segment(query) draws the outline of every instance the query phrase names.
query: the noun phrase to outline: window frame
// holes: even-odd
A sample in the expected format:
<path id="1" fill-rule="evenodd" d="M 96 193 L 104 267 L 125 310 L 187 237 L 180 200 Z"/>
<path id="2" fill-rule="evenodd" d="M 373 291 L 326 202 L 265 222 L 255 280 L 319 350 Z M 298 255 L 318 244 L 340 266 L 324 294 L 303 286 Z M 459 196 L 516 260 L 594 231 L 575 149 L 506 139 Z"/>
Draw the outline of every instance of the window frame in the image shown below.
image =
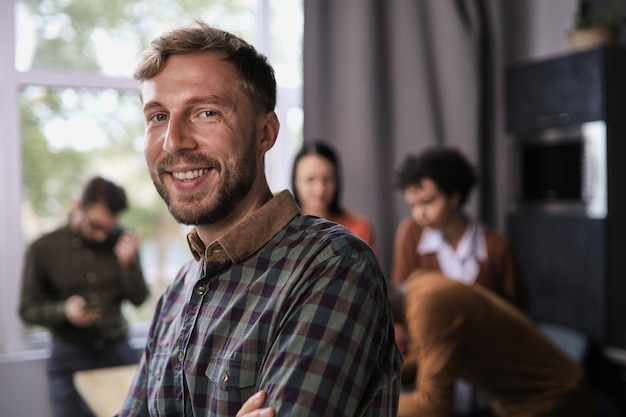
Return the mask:
<path id="1" fill-rule="evenodd" d="M 53 88 L 82 88 L 126 90 L 137 91 L 138 86 L 135 80 L 128 78 L 106 76 L 101 74 L 70 71 L 29 70 L 24 72 L 16 70 L 14 61 L 16 40 L 16 1 L 1 1 L 0 6 L 0 56 L 11 57 L 11 59 L 0 60 L 0 112 L 3 116 L 3 133 L 0 137 L 0 195 L 3 201 L 0 213 L 0 358 L 18 355 L 32 355 L 34 350 L 48 347 L 47 337 L 34 343 L 27 334 L 26 327 L 19 317 L 18 312 L 24 257 L 21 219 L 22 181 L 22 165 L 19 102 L 20 91 L 24 86 L 35 85 Z M 294 132 L 289 132 L 285 122 L 281 127 L 277 144 L 267 157 L 266 166 L 271 165 L 272 177 L 280 179 L 270 186 L 275 190 L 289 188 L 291 166 L 284 161 L 291 161 L 293 152 L 289 143 Z M 270 35 L 270 0 L 256 0 L 259 12 L 257 16 L 257 41 L 254 46 L 271 60 Z M 302 105 L 302 88 L 279 87 L 279 101 L 276 111 L 280 120 L 287 121 L 287 109 Z M 147 326 L 141 322 L 134 331 L 140 335 L 145 333 Z"/>

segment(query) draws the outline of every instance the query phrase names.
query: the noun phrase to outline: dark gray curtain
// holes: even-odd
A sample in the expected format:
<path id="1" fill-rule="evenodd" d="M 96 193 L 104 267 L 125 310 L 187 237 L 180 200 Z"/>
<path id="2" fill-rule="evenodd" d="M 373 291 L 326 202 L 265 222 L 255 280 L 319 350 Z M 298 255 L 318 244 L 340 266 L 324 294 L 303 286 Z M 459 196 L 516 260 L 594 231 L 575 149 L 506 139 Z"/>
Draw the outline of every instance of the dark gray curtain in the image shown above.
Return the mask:
<path id="1" fill-rule="evenodd" d="M 428 145 L 443 144 L 459 147 L 480 168 L 482 181 L 479 194 L 475 192 L 468 208 L 471 214 L 484 219 L 493 214 L 481 207 L 492 207 L 490 161 L 493 157 L 493 131 L 497 117 L 489 107 L 493 101 L 493 46 L 489 29 L 497 0 L 304 0 L 304 139 L 323 138 L 336 146 L 341 155 L 343 176 L 343 204 L 347 209 L 366 215 L 373 221 L 383 268 L 388 273 L 395 229 L 399 221 L 409 213 L 399 191 L 392 187 L 393 171 L 407 153 L 417 153 Z"/>

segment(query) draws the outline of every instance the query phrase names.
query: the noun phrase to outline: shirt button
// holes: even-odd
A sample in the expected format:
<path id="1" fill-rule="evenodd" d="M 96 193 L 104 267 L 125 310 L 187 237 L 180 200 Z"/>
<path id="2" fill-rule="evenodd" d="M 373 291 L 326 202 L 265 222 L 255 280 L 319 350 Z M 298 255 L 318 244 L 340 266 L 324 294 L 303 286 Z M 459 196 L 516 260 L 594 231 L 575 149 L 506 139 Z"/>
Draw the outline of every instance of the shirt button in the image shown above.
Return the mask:
<path id="1" fill-rule="evenodd" d="M 87 272 L 86 278 L 89 283 L 95 283 L 97 279 L 97 274 L 94 272 L 89 272 L 88 274 Z"/>
<path id="2" fill-rule="evenodd" d="M 93 252 L 89 251 L 86 251 L 84 254 L 85 260 L 90 261 L 92 261 L 93 260 L 95 256 Z"/>
<path id="3" fill-rule="evenodd" d="M 201 287 L 198 287 L 196 291 L 198 293 L 196 294 L 202 295 L 206 292 L 206 288 L 203 286 L 199 286 Z"/>
<path id="4" fill-rule="evenodd" d="M 180 351 L 177 356 L 178 361 L 181 362 L 184 360 L 185 355 L 183 351 Z"/>
<path id="5" fill-rule="evenodd" d="M 221 383 L 222 382 L 224 383 L 228 382 L 229 378 L 229 376 L 227 372 L 223 372 L 220 376 Z"/>

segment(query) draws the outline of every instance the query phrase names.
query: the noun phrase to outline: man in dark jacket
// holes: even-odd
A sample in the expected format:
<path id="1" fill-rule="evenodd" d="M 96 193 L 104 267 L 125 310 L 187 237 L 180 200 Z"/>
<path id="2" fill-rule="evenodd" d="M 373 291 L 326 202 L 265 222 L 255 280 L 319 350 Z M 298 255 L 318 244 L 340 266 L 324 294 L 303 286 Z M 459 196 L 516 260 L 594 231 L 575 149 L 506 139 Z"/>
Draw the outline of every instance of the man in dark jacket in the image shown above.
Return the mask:
<path id="1" fill-rule="evenodd" d="M 118 222 L 120 214 L 128 207 L 126 193 L 121 187 L 101 177 L 95 177 L 86 184 L 80 201 L 76 203 L 67 224 L 39 238 L 32 243 L 26 256 L 19 313 L 26 323 L 42 326 L 50 330 L 53 340 L 52 349 L 47 368 L 52 403 L 56 417 L 79 416 L 92 416 L 73 386 L 73 373 L 80 370 L 135 363 L 139 359 L 127 341 L 128 325 L 121 312 L 121 301 L 128 300 L 138 307 L 148 295 L 138 256 L 138 234 L 120 228 Z"/>

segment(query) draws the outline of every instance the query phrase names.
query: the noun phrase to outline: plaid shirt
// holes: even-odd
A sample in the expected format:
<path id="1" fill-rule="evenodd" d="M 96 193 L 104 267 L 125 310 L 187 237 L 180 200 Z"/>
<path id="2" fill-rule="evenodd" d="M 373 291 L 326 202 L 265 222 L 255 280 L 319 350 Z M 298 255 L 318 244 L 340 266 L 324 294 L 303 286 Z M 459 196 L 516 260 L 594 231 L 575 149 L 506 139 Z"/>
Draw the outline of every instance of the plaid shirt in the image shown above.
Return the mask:
<path id="1" fill-rule="evenodd" d="M 160 299 L 140 366 L 120 416 L 234 416 L 245 400 L 261 388 L 268 392 L 266 406 L 274 407 L 277 416 L 396 416 L 402 361 L 396 346 L 384 279 L 374 255 L 367 245 L 344 228 L 328 221 L 299 214 L 290 192 L 284 191 L 222 237 L 205 248 L 194 230 L 188 236 L 196 261 L 186 265 Z"/>

